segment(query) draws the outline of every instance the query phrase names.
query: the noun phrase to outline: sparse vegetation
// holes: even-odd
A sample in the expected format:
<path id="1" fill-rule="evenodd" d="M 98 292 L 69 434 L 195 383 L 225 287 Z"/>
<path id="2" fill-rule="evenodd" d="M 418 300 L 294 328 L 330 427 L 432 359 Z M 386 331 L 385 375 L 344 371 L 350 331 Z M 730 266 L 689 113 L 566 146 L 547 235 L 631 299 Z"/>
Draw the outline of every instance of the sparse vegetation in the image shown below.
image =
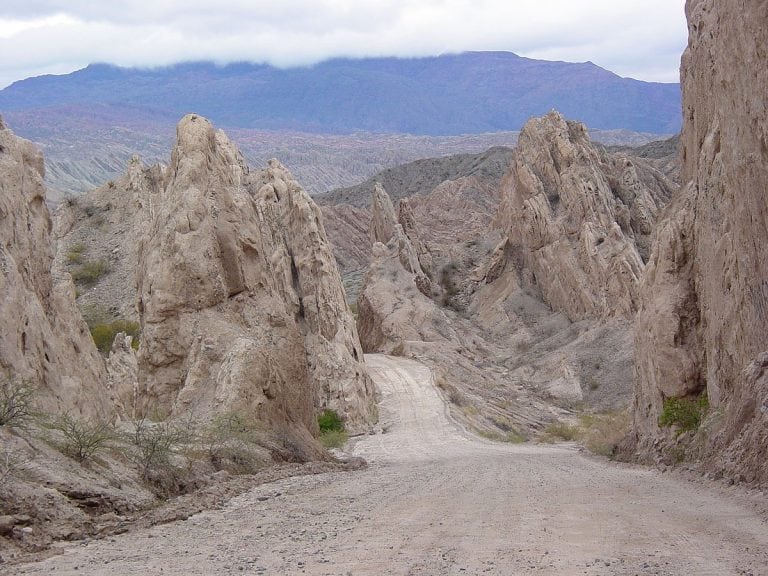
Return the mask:
<path id="1" fill-rule="evenodd" d="M 66 260 L 68 264 L 73 265 L 77 265 L 82 264 L 83 260 L 83 255 L 85 251 L 86 247 L 81 241 L 72 245 L 66 255 Z"/>
<path id="2" fill-rule="evenodd" d="M 436 386 L 445 392 L 450 402 L 459 407 L 463 407 L 467 405 L 468 401 L 464 394 L 453 385 L 448 382 L 442 374 L 438 372 L 435 377 L 435 382 Z"/>
<path id="3" fill-rule="evenodd" d="M 566 441 L 571 441 L 576 440 L 579 434 L 579 430 L 577 426 L 571 425 L 561 421 L 557 421 L 550 424 L 545 428 L 544 433 L 541 438 L 542 442 L 552 443 L 559 440 Z"/>
<path id="4" fill-rule="evenodd" d="M 97 283 L 103 276 L 109 272 L 109 265 L 103 260 L 97 260 L 93 261 L 84 261 L 71 271 L 71 274 L 74 282 L 87 286 L 91 286 Z"/>
<path id="5" fill-rule="evenodd" d="M 50 428 L 61 433 L 63 439 L 60 445 L 63 452 L 81 462 L 90 461 L 98 452 L 103 450 L 107 447 L 109 442 L 115 438 L 115 433 L 113 427 L 104 421 L 91 421 L 75 418 L 67 413 L 57 418 L 50 424 Z"/>
<path id="6" fill-rule="evenodd" d="M 458 308 L 453 298 L 458 295 L 460 290 L 456 282 L 457 265 L 453 262 L 449 262 L 440 270 L 439 283 L 443 289 L 442 304 L 445 306 L 453 308 Z"/>
<path id="7" fill-rule="evenodd" d="M 580 425 L 581 429 L 580 438 L 586 448 L 592 452 L 609 458 L 615 455 L 617 446 L 626 435 L 629 428 L 629 413 L 625 411 L 596 414 L 585 414 L 580 417 Z"/>
<path id="8" fill-rule="evenodd" d="M 6 446 L 0 453 L 0 487 L 4 486 L 11 478 L 16 477 L 22 472 L 28 469 L 29 463 L 29 456 L 20 454 Z"/>
<path id="9" fill-rule="evenodd" d="M 318 417 L 318 425 L 321 432 L 338 431 L 344 430 L 344 424 L 342 419 L 337 412 L 331 409 L 325 409 Z"/>
<path id="10" fill-rule="evenodd" d="M 326 409 L 318 416 L 318 425 L 320 429 L 320 433 L 319 440 L 322 445 L 327 448 L 339 448 L 347 441 L 348 436 L 344 428 L 344 423 L 341 417 L 334 410 Z"/>
<path id="11" fill-rule="evenodd" d="M 339 448 L 343 446 L 348 439 L 348 435 L 345 431 L 329 430 L 330 431 L 321 432 L 319 439 L 320 443 L 326 448 Z"/>
<path id="12" fill-rule="evenodd" d="M 114 341 L 116 335 L 121 332 L 133 338 L 131 344 L 134 349 L 138 349 L 140 326 L 138 323 L 123 319 L 119 319 L 106 323 L 101 323 L 89 326 L 92 337 L 99 351 L 105 354 L 109 352 Z"/>
<path id="13" fill-rule="evenodd" d="M 22 427 L 33 415 L 33 389 L 20 380 L 12 380 L 8 379 L 0 383 L 0 426 Z"/>
<path id="14" fill-rule="evenodd" d="M 203 434 L 203 440 L 208 458 L 213 466 L 218 470 L 225 469 L 235 473 L 253 473 L 259 468 L 260 462 L 254 449 L 261 439 L 261 427 L 258 421 L 243 412 L 233 411 L 216 416 Z"/>
<path id="15" fill-rule="evenodd" d="M 170 459 L 173 452 L 188 436 L 171 421 L 154 422 L 144 419 L 134 422 L 134 432 L 128 437 L 133 448 L 130 452 L 130 457 L 139 468 L 140 473 L 145 480 L 150 480 L 153 474 L 159 470 L 170 466 Z"/>
<path id="16" fill-rule="evenodd" d="M 548 426 L 540 438 L 541 442 L 553 443 L 559 441 L 578 441 L 591 452 L 611 458 L 615 455 L 617 446 L 626 435 L 629 427 L 629 415 L 627 411 L 594 413 L 586 413 L 580 415 L 578 424 L 570 424 L 559 421 L 553 423 Z"/>
<path id="17" fill-rule="evenodd" d="M 705 392 L 696 398 L 669 398 L 664 401 L 663 408 L 658 421 L 660 427 L 676 427 L 677 435 L 690 431 L 698 429 L 704 416 L 709 409 L 709 403 L 707 394 Z"/>

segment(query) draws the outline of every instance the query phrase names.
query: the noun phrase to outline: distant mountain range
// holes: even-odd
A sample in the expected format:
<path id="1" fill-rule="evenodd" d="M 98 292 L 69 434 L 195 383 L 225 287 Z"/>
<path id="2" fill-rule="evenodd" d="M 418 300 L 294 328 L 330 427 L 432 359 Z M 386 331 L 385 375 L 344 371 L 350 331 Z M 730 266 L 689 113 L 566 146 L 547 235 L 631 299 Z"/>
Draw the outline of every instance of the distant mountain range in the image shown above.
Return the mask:
<path id="1" fill-rule="evenodd" d="M 361 132 L 442 135 L 472 134 L 519 130 L 529 117 L 544 114 L 553 108 L 596 129 L 618 129 L 667 134 L 678 132 L 682 121 L 679 84 L 651 83 L 620 77 L 591 63 L 550 62 L 524 58 L 508 52 L 473 52 L 456 55 L 408 59 L 389 58 L 335 59 L 307 67 L 280 69 L 267 65 L 242 63 L 220 66 L 207 62 L 189 63 L 154 69 L 124 68 L 97 63 L 67 75 L 36 77 L 14 83 L 0 92 L 0 113 L 27 112 L 43 117 L 66 109 L 72 114 L 95 105 L 118 111 L 120 117 L 130 116 L 132 123 L 174 122 L 184 114 L 193 111 L 206 116 L 222 127 L 270 130 L 288 130 L 326 134 Z"/>

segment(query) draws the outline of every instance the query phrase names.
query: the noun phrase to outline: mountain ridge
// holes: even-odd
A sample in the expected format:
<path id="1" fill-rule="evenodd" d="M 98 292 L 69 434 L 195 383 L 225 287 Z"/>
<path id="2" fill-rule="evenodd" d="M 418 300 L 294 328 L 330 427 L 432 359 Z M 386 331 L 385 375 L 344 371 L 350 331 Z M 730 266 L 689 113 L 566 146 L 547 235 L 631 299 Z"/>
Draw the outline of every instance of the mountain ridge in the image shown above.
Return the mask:
<path id="1" fill-rule="evenodd" d="M 266 64 L 236 63 L 221 66 L 208 62 L 190 62 L 157 68 L 124 68 L 107 64 L 95 64 L 63 76 L 46 75 L 19 81 L 0 91 L 0 111 L 55 108 L 72 103 L 103 103 L 136 106 L 144 115 L 173 118 L 192 110 L 211 117 L 222 127 L 302 130 L 323 133 L 344 133 L 358 131 L 444 135 L 519 130 L 528 118 L 556 108 L 569 117 L 578 118 L 594 128 L 607 129 L 624 128 L 643 132 L 676 133 L 681 125 L 679 85 L 625 79 L 592 63 L 568 63 L 528 59 L 509 52 L 468 52 L 459 54 L 420 58 L 335 58 L 310 66 L 280 69 Z"/>

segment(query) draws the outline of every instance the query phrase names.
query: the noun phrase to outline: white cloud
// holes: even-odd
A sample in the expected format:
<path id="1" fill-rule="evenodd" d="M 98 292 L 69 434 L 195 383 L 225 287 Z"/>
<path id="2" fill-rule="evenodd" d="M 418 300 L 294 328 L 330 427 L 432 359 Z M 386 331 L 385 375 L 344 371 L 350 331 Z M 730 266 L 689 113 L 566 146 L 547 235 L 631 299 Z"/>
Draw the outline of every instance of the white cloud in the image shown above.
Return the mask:
<path id="1" fill-rule="evenodd" d="M 333 56 L 419 56 L 470 50 L 507 50 L 532 57 L 573 61 L 590 61 L 621 74 L 647 80 L 676 81 L 679 59 L 686 40 L 683 0 L 515 0 L 269 0 L 235 0 L 224 3 L 213 0 L 124 0 L 120 2 L 4 0 L 0 8 L 0 86 L 31 75 L 67 72 L 97 61 L 126 65 L 151 66 L 201 59 L 219 61 L 248 60 L 286 66 L 312 63 Z"/>

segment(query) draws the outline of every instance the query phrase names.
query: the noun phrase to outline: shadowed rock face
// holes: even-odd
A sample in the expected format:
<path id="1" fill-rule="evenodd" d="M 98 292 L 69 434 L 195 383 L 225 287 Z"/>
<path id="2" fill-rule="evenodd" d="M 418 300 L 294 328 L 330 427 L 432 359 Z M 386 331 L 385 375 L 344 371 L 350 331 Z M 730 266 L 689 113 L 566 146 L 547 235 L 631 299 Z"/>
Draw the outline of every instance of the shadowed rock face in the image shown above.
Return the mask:
<path id="1" fill-rule="evenodd" d="M 109 396 L 106 387 L 104 366 L 74 302 L 74 288 L 69 276 L 58 270 L 52 270 L 53 260 L 50 217 L 45 201 L 43 156 L 32 143 L 14 136 L 0 118 L 0 326 L 0 364 L 3 379 L 22 381 L 36 389 L 36 404 L 46 412 L 69 412 L 87 417 L 107 417 L 109 413 Z"/>
<path id="2" fill-rule="evenodd" d="M 371 262 L 358 298 L 358 325 L 363 347 L 366 352 L 390 352 L 406 340 L 423 340 L 430 341 L 447 337 L 451 339 L 457 338 L 452 330 L 436 331 L 433 327 L 438 324 L 446 326 L 447 322 L 440 311 L 431 300 L 433 285 L 422 268 L 420 256 L 426 261 L 427 252 L 417 253 L 412 240 L 421 247 L 408 206 L 401 211 L 401 220 L 409 225 L 411 238 L 397 220 L 395 210 L 390 198 L 383 186 L 377 183 L 372 194 L 370 236 L 373 245 Z"/>
<path id="3" fill-rule="evenodd" d="M 686 5 L 690 41 L 684 57 L 681 74 L 684 98 L 683 159 L 683 191 L 668 208 L 659 227 L 642 292 L 640 316 L 637 331 L 637 371 L 634 421 L 636 440 L 647 449 L 661 434 L 657 422 L 665 398 L 695 396 L 706 390 L 711 407 L 709 418 L 705 422 L 706 434 L 698 434 L 702 455 L 710 457 L 714 468 L 750 481 L 768 481 L 768 462 L 764 459 L 768 444 L 768 379 L 764 373 L 768 346 L 768 114 L 764 103 L 768 82 L 768 30 L 765 26 L 766 2 L 745 3 L 734 0 L 689 0 Z"/>
<path id="4" fill-rule="evenodd" d="M 150 224 L 139 245 L 137 289 L 143 339 L 139 355 L 139 383 L 147 408 L 154 406 L 175 412 L 190 410 L 204 416 L 212 412 L 239 409 L 252 410 L 271 425 L 292 424 L 311 431 L 315 428 L 314 410 L 327 406 L 345 414 L 350 431 L 363 431 L 374 419 L 373 388 L 365 368 L 353 318 L 346 304 L 339 274 L 327 241 L 319 210 L 284 167 L 274 160 L 266 170 L 251 172 L 234 146 L 204 118 L 188 114 L 177 127 L 177 140 L 161 191 L 149 197 L 142 209 Z"/>
<path id="5" fill-rule="evenodd" d="M 659 173 L 646 166 L 640 166 L 621 155 L 608 155 L 593 147 L 585 127 L 580 123 L 567 121 L 555 111 L 543 117 L 530 120 L 523 129 L 503 188 L 504 196 L 499 222 L 509 230 L 509 250 L 519 255 L 532 283 L 549 306 L 564 313 L 571 321 L 616 315 L 631 317 L 636 309 L 640 279 L 648 252 L 648 242 L 657 214 L 675 187 Z"/>

